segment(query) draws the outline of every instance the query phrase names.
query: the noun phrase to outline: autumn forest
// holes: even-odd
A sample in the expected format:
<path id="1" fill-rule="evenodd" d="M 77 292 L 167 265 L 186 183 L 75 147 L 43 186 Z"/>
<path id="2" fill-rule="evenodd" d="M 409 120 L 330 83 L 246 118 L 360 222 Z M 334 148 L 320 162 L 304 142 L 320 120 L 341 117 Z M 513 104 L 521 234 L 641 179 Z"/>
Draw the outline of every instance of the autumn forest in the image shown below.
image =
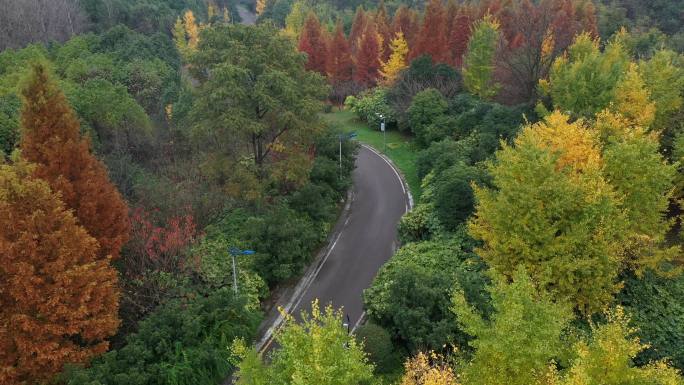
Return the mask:
<path id="1" fill-rule="evenodd" d="M 1 0 L 0 13 L 0 384 L 15 385 L 499 385 L 684 385 L 684 237 L 684 3 L 673 0 Z M 356 243 L 369 253 L 362 260 L 384 258 L 371 272 L 360 290 L 356 281 L 334 288 L 334 295 L 353 298 L 350 304 L 320 299 L 295 308 L 330 279 L 356 267 L 334 260 Z M 370 202 L 363 175 L 389 200 L 392 192 L 380 173 L 395 176 L 408 203 L 392 221 L 388 202 Z M 382 229 L 351 220 L 356 215 L 378 215 L 392 240 L 384 242 Z M 350 320 L 348 310 L 358 302 L 360 316 Z M 387 243 L 388 257 L 379 257 L 381 242 Z"/>

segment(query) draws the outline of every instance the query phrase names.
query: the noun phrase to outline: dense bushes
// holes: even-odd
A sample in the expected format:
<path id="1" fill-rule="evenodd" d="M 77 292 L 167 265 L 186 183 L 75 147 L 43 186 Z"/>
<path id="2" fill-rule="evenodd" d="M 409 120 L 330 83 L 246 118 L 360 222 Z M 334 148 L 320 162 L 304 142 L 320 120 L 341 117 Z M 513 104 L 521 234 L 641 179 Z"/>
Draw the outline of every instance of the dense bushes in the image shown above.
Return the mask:
<path id="1" fill-rule="evenodd" d="M 369 322 L 356 329 L 355 338 L 363 344 L 363 349 L 368 355 L 369 360 L 374 364 L 376 373 L 387 373 L 397 369 L 400 364 L 399 356 L 393 347 L 390 334 L 385 329 L 373 323 Z"/>
<path id="2" fill-rule="evenodd" d="M 416 94 L 406 112 L 408 119 L 408 123 L 419 144 L 426 147 L 432 142 L 436 141 L 449 137 L 453 134 L 454 126 L 454 119 L 446 116 L 448 105 L 446 98 L 440 92 L 433 88 L 429 88 Z"/>
<path id="3" fill-rule="evenodd" d="M 121 349 L 108 352 L 93 362 L 90 368 L 73 368 L 67 371 L 66 383 L 70 385 L 138 385 L 172 384 L 185 385 L 213 385 L 225 379 L 231 368 L 229 361 L 230 352 L 226 347 L 236 338 L 252 339 L 261 318 L 260 314 L 246 302 L 244 297 L 235 297 L 231 290 L 225 289 L 203 295 L 196 293 L 183 298 L 171 301 L 140 323 L 138 332 L 128 336 L 126 345 Z"/>
<path id="4" fill-rule="evenodd" d="M 466 347 L 467 337 L 453 320 L 450 295 L 454 287 L 462 287 L 471 303 L 477 304 L 478 308 L 486 311 L 487 298 L 484 290 L 487 281 L 483 274 L 484 265 L 470 250 L 469 241 L 463 238 L 426 242 L 410 243 L 402 247 L 387 264 L 382 267 L 372 285 L 364 294 L 364 302 L 370 320 L 386 329 L 390 334 L 395 342 L 413 352 L 419 349 L 440 349 L 444 344 L 454 343 L 461 347 Z"/>
<path id="5" fill-rule="evenodd" d="M 643 343 L 650 345 L 635 358 L 635 362 L 639 365 L 644 365 L 650 362 L 663 359 L 670 359 L 674 367 L 684 370 L 684 309 L 682 301 L 684 297 L 684 274 L 672 279 L 660 277 L 652 272 L 648 272 L 642 277 L 629 276 L 625 278 L 623 290 L 618 294 L 617 299 L 631 315 L 632 325 L 639 329 L 637 333 Z"/>
<path id="6" fill-rule="evenodd" d="M 380 124 L 381 120 L 380 115 L 384 116 L 385 121 L 388 126 L 396 124 L 396 120 L 394 111 L 388 103 L 387 96 L 387 90 L 379 87 L 361 93 L 358 97 L 354 96 L 347 97 L 345 101 L 345 106 L 357 115 L 359 119 L 367 123 L 371 128 L 380 130 Z"/>
<path id="7" fill-rule="evenodd" d="M 411 127 L 408 120 L 407 112 L 415 96 L 422 91 L 429 89 L 435 89 L 448 100 L 456 96 L 462 89 L 462 81 L 460 73 L 452 67 L 443 63 L 439 63 L 435 64 L 430 55 L 423 55 L 413 60 L 410 64 L 409 68 L 401 73 L 398 79 L 388 91 L 388 102 L 392 109 L 396 112 L 398 121 L 398 127 L 403 131 L 408 131 Z"/>

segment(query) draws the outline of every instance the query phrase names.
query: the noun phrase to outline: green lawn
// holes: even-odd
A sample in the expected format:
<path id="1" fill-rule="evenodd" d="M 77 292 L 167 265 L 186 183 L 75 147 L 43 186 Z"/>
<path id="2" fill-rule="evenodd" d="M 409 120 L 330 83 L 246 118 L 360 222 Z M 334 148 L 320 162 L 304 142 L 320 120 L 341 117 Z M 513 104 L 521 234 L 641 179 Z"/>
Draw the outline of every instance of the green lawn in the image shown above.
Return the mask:
<path id="1" fill-rule="evenodd" d="M 335 110 L 322 116 L 334 126 L 339 128 L 346 132 L 354 131 L 358 134 L 357 139 L 361 142 L 371 146 L 388 156 L 392 161 L 400 170 L 409 186 L 411 192 L 415 203 L 421 195 L 420 181 L 417 175 L 416 168 L 416 161 L 418 150 L 414 143 L 412 138 L 396 131 L 386 131 L 386 149 L 383 149 L 383 133 L 376 129 L 371 129 L 363 122 L 359 121 L 354 113 L 346 110 L 340 111 Z"/>

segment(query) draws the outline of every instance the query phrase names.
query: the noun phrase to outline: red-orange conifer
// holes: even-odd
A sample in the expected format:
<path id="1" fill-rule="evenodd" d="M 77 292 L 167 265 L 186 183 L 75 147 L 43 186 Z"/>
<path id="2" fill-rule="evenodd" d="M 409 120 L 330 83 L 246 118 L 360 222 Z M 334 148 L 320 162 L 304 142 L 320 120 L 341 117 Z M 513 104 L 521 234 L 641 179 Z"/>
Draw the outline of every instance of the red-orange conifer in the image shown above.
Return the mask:
<path id="1" fill-rule="evenodd" d="M 446 48 L 447 41 L 446 30 L 446 19 L 445 10 L 441 0 L 430 0 L 426 8 L 425 14 L 417 40 L 410 54 L 410 58 L 412 59 L 422 55 L 430 55 L 435 63 L 444 63 L 448 62 L 448 51 Z"/>
<path id="2" fill-rule="evenodd" d="M 398 32 L 402 32 L 409 46 L 412 47 L 415 41 L 419 26 L 417 13 L 403 4 L 396 12 L 394 16 L 392 30 L 395 37 Z"/>
<path id="3" fill-rule="evenodd" d="M 384 0 L 380 0 L 375 16 L 375 22 L 377 31 L 379 36 L 382 40 L 381 51 L 381 61 L 387 61 L 391 53 L 391 41 L 393 37 L 392 29 L 389 23 L 387 12 L 385 7 Z"/>
<path id="4" fill-rule="evenodd" d="M 356 53 L 360 45 L 361 39 L 365 30 L 368 19 L 366 15 L 362 6 L 359 6 L 357 9 L 353 20 L 349 37 L 349 42 L 352 52 Z"/>
<path id="5" fill-rule="evenodd" d="M 452 21 L 452 24 L 448 38 L 448 45 L 450 52 L 450 64 L 460 68 L 462 66 L 463 56 L 467 50 L 468 43 L 471 35 L 473 20 L 469 13 L 466 9 L 463 8 L 459 10 L 456 16 Z"/>
<path id="6" fill-rule="evenodd" d="M 324 35 L 322 34 L 320 22 L 314 12 L 310 12 L 308 15 L 301 32 L 298 47 L 299 51 L 307 54 L 308 58 L 305 67 L 308 70 L 318 72 L 325 75 L 326 73 L 327 49 Z"/>
<path id="7" fill-rule="evenodd" d="M 8 385 L 43 383 L 62 370 L 64 363 L 85 363 L 91 358 L 106 351 L 108 344 L 105 339 L 115 333 L 118 326 L 118 304 L 117 273 L 107 260 L 97 256 L 98 242 L 86 232 L 45 181 L 32 176 L 34 166 L 19 161 L 12 165 L 0 165 L 0 383 Z"/>
<path id="8" fill-rule="evenodd" d="M 61 91 L 49 77 L 46 66 L 39 64 L 34 67 L 32 76 L 23 91 L 24 102 L 21 115 L 22 133 L 21 149 L 23 158 L 36 165 L 35 176 L 47 181 L 53 191 L 59 192 L 66 206 L 73 211 L 79 222 L 99 244 L 99 255 L 103 257 L 108 255 L 118 259 L 121 248 L 128 240 L 130 228 L 127 206 L 114 185 L 110 182 L 106 168 L 91 152 L 89 140 L 80 137 L 79 121 Z"/>
<path id="9" fill-rule="evenodd" d="M 377 31 L 375 25 L 372 21 L 368 21 L 366 29 L 361 39 L 361 42 L 356 57 L 356 69 L 354 73 L 354 80 L 358 83 L 365 86 L 371 86 L 375 84 L 379 73 L 380 63 L 379 53 L 380 47 L 377 35 Z"/>
<path id="10" fill-rule="evenodd" d="M 342 22 L 338 18 L 335 31 L 330 43 L 328 58 L 328 70 L 329 80 L 333 83 L 348 81 L 352 79 L 353 64 L 350 47 L 343 30 Z"/>

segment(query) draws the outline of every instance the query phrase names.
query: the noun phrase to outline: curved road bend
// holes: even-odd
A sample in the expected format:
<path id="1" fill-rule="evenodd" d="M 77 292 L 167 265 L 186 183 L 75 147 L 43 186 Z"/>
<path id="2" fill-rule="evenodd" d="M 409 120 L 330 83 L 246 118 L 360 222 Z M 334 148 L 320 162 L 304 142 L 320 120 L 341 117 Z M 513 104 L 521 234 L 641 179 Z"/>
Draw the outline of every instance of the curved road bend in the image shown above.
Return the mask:
<path id="1" fill-rule="evenodd" d="M 356 168 L 353 173 L 354 183 L 351 202 L 348 213 L 340 217 L 331 238 L 332 242 L 324 252 L 323 258 L 305 274 L 293 295 L 278 304 L 290 313 L 299 316 L 301 310 L 310 311 L 312 301 L 318 298 L 321 307 L 331 304 L 335 308 L 343 307 L 344 314 L 348 315 L 351 322 L 350 328 L 356 328 L 364 317 L 362 295 L 363 290 L 370 286 L 380 267 L 392 256 L 398 245 L 396 228 L 401 216 L 409 210 L 411 204 L 407 188 L 396 170 L 373 149 L 362 145 L 356 160 Z M 271 350 L 271 334 L 281 323 L 283 318 L 270 316 L 267 320 L 271 326 L 256 346 L 261 352 Z"/>

